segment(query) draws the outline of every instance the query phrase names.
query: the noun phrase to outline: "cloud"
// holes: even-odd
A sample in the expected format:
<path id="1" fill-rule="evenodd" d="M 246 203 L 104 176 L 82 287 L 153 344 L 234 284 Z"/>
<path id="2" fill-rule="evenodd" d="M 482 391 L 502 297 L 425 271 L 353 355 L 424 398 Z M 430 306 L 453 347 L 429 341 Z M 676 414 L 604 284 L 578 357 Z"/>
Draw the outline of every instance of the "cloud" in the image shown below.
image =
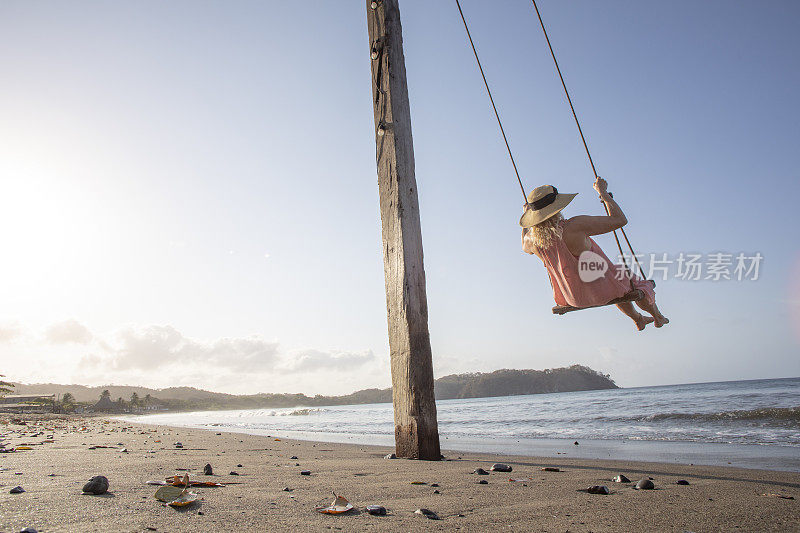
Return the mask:
<path id="1" fill-rule="evenodd" d="M 360 366 L 375 361 L 375 356 L 371 349 L 362 353 L 350 352 L 326 352 L 312 349 L 295 352 L 291 354 L 286 363 L 282 366 L 281 371 L 289 373 L 296 372 L 330 370 L 350 370 L 354 367 Z"/>
<path id="2" fill-rule="evenodd" d="M 0 342 L 8 342 L 12 341 L 21 336 L 22 330 L 20 326 L 17 323 L 11 322 L 9 323 L 0 324 Z"/>
<path id="3" fill-rule="evenodd" d="M 105 357 L 94 355 L 87 355 L 81 361 L 82 367 L 105 366 L 116 371 L 135 370 L 150 370 L 176 364 L 197 366 L 206 365 L 234 372 L 259 372 L 271 369 L 275 364 L 278 352 L 278 343 L 266 341 L 257 337 L 245 338 L 225 338 L 207 343 L 196 341 L 186 337 L 173 327 L 152 325 L 141 329 L 125 329 L 117 335 L 117 343 L 105 343 L 105 350 L 110 353 Z"/>
<path id="4" fill-rule="evenodd" d="M 45 336 L 48 341 L 53 344 L 65 344 L 69 343 L 82 344 L 87 344 L 92 341 L 93 336 L 87 328 L 72 318 L 65 321 L 53 324 L 46 329 Z"/>

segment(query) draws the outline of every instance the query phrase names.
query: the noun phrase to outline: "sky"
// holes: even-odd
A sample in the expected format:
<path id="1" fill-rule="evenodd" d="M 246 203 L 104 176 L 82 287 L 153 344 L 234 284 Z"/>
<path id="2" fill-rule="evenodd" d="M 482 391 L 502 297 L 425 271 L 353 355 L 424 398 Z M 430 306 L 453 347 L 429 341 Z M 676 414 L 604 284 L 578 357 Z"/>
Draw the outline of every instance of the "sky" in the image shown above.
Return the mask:
<path id="1" fill-rule="evenodd" d="M 365 2 L 317 1 L 34 2 L 5 0 L 0 5 L 0 369 L 12 381 L 195 387 L 234 393 L 279 392 L 338 394 L 390 384 Z M 430 330 L 436 376 L 510 368 L 551 368 L 578 363 L 600 370 L 626 386 L 800 376 L 800 242 L 797 225 L 800 69 L 799 3 L 792 1 L 542 1 L 538 2 L 596 164 L 629 219 L 627 233 L 638 252 L 670 260 L 666 279 L 657 278 L 657 300 L 672 324 L 640 333 L 614 308 L 552 316 L 552 292 L 540 261 L 521 252 L 518 222 L 523 201 L 454 2 L 400 1 L 425 258 Z M 547 183 L 579 194 L 564 215 L 601 214 L 592 174 L 531 4 L 525 0 L 461 1 L 527 190 Z M 713 253 L 761 257 L 757 279 L 706 279 Z M 701 279 L 681 279 L 676 269 L 679 256 L 700 255 Z M 610 257 L 616 254 L 612 237 L 597 238 Z"/>

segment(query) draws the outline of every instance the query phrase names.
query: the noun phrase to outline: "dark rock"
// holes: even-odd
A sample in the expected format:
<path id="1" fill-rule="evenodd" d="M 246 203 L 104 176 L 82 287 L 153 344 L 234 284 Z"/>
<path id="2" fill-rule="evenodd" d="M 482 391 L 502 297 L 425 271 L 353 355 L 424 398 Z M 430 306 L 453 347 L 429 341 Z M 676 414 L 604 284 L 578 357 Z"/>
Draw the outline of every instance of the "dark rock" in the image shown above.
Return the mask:
<path id="1" fill-rule="evenodd" d="M 478 468 L 473 471 L 473 474 L 482 475 L 489 475 L 489 473 L 483 469 L 482 468 Z"/>
<path id="2" fill-rule="evenodd" d="M 9 493 L 11 494 L 15 494 L 24 493 L 25 491 L 21 486 L 17 486 L 10 489 Z"/>
<path id="3" fill-rule="evenodd" d="M 430 486 L 433 487 L 439 487 L 439 484 L 437 483 L 431 483 Z"/>
<path id="4" fill-rule="evenodd" d="M 548 472 L 560 472 L 560 469 L 557 467 L 543 467 L 539 470 L 543 471 Z"/>
<path id="5" fill-rule="evenodd" d="M 424 516 L 429 519 L 434 520 L 439 520 L 439 516 L 434 512 L 428 509 L 424 508 L 420 508 L 415 511 L 415 514 L 418 514 Z"/>
<path id="6" fill-rule="evenodd" d="M 229 475 L 234 476 L 239 476 L 238 472 L 234 471 L 231 471 L 229 474 Z"/>
<path id="7" fill-rule="evenodd" d="M 480 480 L 476 483 L 481 484 L 488 484 L 488 481 L 486 480 Z"/>
<path id="8" fill-rule="evenodd" d="M 197 515 L 204 515 L 204 512 L 203 511 L 199 511 L 198 510 Z"/>
<path id="9" fill-rule="evenodd" d="M 611 479 L 613 480 L 612 481 L 616 483 L 629 483 L 632 481 L 624 475 L 620 474 Z"/>
<path id="10" fill-rule="evenodd" d="M 649 479 L 644 478 L 639 481 L 638 481 L 635 487 L 636 489 L 641 490 L 651 490 L 655 488 L 653 482 Z"/>
<path id="11" fill-rule="evenodd" d="M 490 469 L 490 470 L 500 472 L 511 472 L 513 468 L 509 465 L 501 463 L 494 463 Z"/>
<path id="12" fill-rule="evenodd" d="M 690 484 L 687 480 L 681 479 L 680 479 L 676 481 L 677 486 L 678 485 L 690 485 Z"/>
<path id="13" fill-rule="evenodd" d="M 243 465 L 241 464 L 237 464 L 238 469 L 239 468 L 243 468 Z"/>
<path id="14" fill-rule="evenodd" d="M 204 476 L 205 475 L 209 476 L 213 475 L 213 469 L 211 465 L 207 463 L 203 469 Z"/>
<path id="15" fill-rule="evenodd" d="M 366 507 L 366 512 L 371 515 L 378 516 L 385 516 L 387 513 L 386 509 L 382 506 L 378 505 L 371 505 Z"/>
<path id="16" fill-rule="evenodd" d="M 579 443 L 580 442 L 576 441 L 574 443 L 575 446 L 579 445 Z"/>
<path id="17" fill-rule="evenodd" d="M 596 486 L 591 486 L 587 488 L 587 492 L 591 494 L 609 495 L 610 491 L 608 487 L 604 485 L 594 485 Z"/>
<path id="18" fill-rule="evenodd" d="M 286 492 L 290 492 L 294 489 L 292 489 L 288 487 L 285 487 L 281 490 Z"/>
<path id="19" fill-rule="evenodd" d="M 397 459 L 397 457 L 395 453 L 391 453 L 384 456 L 384 459 Z"/>
<path id="20" fill-rule="evenodd" d="M 436 494 L 440 494 L 440 491 L 438 490 L 434 490 L 433 493 Z"/>
<path id="21" fill-rule="evenodd" d="M 109 481 L 105 476 L 99 475 L 93 477 L 84 485 L 82 489 L 83 493 L 98 495 L 103 494 L 107 492 L 109 487 Z"/>
<path id="22" fill-rule="evenodd" d="M 312 473 L 308 470 L 304 470 L 300 472 L 300 475 L 306 476 L 310 476 L 311 474 Z"/>
<path id="23" fill-rule="evenodd" d="M 20 529 L 20 533 L 38 533 L 36 529 L 32 527 L 27 527 L 21 530 Z"/>
<path id="24" fill-rule="evenodd" d="M 297 460 L 298 458 L 297 456 L 293 456 L 289 458 L 292 460 Z"/>

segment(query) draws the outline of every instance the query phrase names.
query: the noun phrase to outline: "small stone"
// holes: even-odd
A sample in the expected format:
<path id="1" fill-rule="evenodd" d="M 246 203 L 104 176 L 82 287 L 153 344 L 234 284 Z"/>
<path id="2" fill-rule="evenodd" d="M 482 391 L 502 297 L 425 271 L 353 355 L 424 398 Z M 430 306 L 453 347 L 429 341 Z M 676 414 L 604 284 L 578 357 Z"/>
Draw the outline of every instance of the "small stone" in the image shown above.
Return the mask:
<path id="1" fill-rule="evenodd" d="M 310 476 L 311 475 L 311 471 L 307 470 L 304 470 L 300 472 L 300 475 L 306 476 Z"/>
<path id="2" fill-rule="evenodd" d="M 638 481 L 635 487 L 638 490 L 651 490 L 655 488 L 653 482 L 649 479 L 644 478 L 639 481 Z"/>
<path id="3" fill-rule="evenodd" d="M 83 493 L 90 494 L 99 495 L 103 494 L 107 492 L 109 487 L 109 481 L 105 476 L 99 475 L 93 477 L 84 485 L 82 489 Z"/>
<path id="4" fill-rule="evenodd" d="M 384 456 L 384 459 L 397 459 L 397 457 L 395 453 L 391 453 Z"/>
<path id="5" fill-rule="evenodd" d="M 238 472 L 234 471 L 231 471 L 229 474 L 229 475 L 234 476 L 239 476 Z"/>
<path id="6" fill-rule="evenodd" d="M 574 443 L 575 446 L 579 445 L 579 443 L 580 442 L 576 441 Z"/>
<path id="7" fill-rule="evenodd" d="M 596 486 L 591 486 L 587 488 L 587 492 L 591 494 L 609 495 L 610 491 L 608 487 L 604 485 L 594 485 Z"/>
<path id="8" fill-rule="evenodd" d="M 478 468 L 473 471 L 473 474 L 482 475 L 489 475 L 489 473 L 483 469 L 482 468 Z"/>
<path id="9" fill-rule="evenodd" d="M 293 456 L 289 458 L 292 460 L 297 460 L 298 458 L 297 456 Z"/>
<path id="10" fill-rule="evenodd" d="M 434 490 L 433 493 L 436 494 L 440 494 L 440 491 L 438 490 Z"/>
<path id="11" fill-rule="evenodd" d="M 629 478 L 628 478 L 624 475 L 620 474 L 611 479 L 613 480 L 612 481 L 616 483 L 629 483 L 631 482 Z"/>
<path id="12" fill-rule="evenodd" d="M 483 485 L 488 484 L 488 481 L 486 480 L 480 480 L 476 483 L 478 484 L 482 484 Z"/>
<path id="13" fill-rule="evenodd" d="M 366 512 L 371 515 L 378 516 L 385 516 L 387 513 L 385 507 L 378 505 L 371 505 L 366 507 Z"/>
<path id="14" fill-rule="evenodd" d="M 439 484 L 437 483 L 431 483 L 430 486 L 433 487 L 439 487 Z"/>
<path id="15" fill-rule="evenodd" d="M 415 511 L 415 514 L 418 514 L 424 516 L 429 519 L 434 520 L 439 520 L 439 519 L 438 515 L 434 512 L 428 509 L 424 508 L 420 508 Z"/>
<path id="16" fill-rule="evenodd" d="M 38 532 L 35 528 L 31 527 L 27 527 L 21 530 L 20 529 L 20 533 L 38 533 Z"/>
<path id="17" fill-rule="evenodd" d="M 294 489 L 292 489 L 288 487 L 285 487 L 281 490 L 286 492 L 290 492 Z"/>
<path id="18" fill-rule="evenodd" d="M 539 470 L 543 471 L 548 472 L 560 472 L 560 469 L 557 467 L 543 467 Z"/>
<path id="19" fill-rule="evenodd" d="M 676 481 L 677 486 L 678 485 L 690 485 L 690 484 L 687 480 L 681 479 L 680 479 Z"/>
<path id="20" fill-rule="evenodd" d="M 204 512 L 203 511 L 199 511 L 198 510 L 197 515 L 204 515 Z"/>
<path id="21" fill-rule="evenodd" d="M 21 486 L 17 486 L 10 489 L 9 493 L 12 494 L 17 494 L 26 492 Z"/>
<path id="22" fill-rule="evenodd" d="M 490 469 L 490 470 L 494 471 L 507 473 L 512 471 L 512 467 L 509 465 L 501 463 L 494 463 Z"/>
<path id="23" fill-rule="evenodd" d="M 239 468 L 243 468 L 243 465 L 241 464 L 237 464 L 238 469 Z"/>
<path id="24" fill-rule="evenodd" d="M 213 475 L 213 469 L 209 462 L 208 465 L 207 463 L 203 469 L 204 476 L 205 475 L 209 476 Z"/>

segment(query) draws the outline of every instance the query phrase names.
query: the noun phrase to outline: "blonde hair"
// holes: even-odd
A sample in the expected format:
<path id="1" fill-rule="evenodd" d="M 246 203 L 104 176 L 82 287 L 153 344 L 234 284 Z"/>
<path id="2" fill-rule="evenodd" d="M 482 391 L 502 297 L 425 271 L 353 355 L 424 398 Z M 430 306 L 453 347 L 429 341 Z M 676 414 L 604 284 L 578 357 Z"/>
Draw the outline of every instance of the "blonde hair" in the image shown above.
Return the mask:
<path id="1" fill-rule="evenodd" d="M 564 218 L 560 212 L 555 215 L 538 224 L 528 228 L 523 231 L 523 250 L 528 253 L 534 253 L 534 248 L 545 249 L 549 248 L 554 245 L 563 235 L 563 229 L 560 223 Z"/>

